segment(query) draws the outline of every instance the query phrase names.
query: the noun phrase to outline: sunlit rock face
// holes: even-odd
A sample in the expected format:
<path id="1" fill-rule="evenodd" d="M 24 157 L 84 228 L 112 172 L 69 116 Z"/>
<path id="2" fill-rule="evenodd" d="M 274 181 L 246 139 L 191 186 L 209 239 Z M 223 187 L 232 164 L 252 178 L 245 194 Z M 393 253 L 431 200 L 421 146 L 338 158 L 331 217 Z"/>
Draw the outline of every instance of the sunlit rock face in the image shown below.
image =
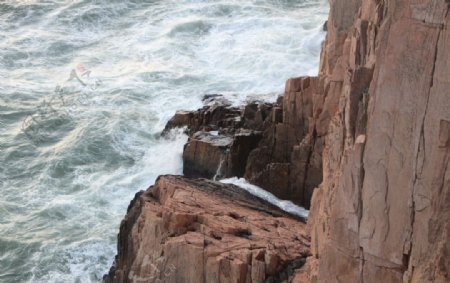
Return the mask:
<path id="1" fill-rule="evenodd" d="M 176 176 L 161 176 L 155 184 L 146 191 L 138 193 L 130 205 L 127 214 L 121 225 L 119 237 L 119 249 L 115 264 L 108 275 L 104 277 L 104 282 L 261 282 L 267 280 L 274 283 L 290 279 L 294 274 L 294 270 L 302 266 L 309 253 L 309 240 L 305 233 L 305 225 L 300 219 L 290 215 L 235 186 L 204 180 L 194 180 Z"/>
<path id="2" fill-rule="evenodd" d="M 332 0 L 328 27 L 328 34 L 322 50 L 320 78 L 322 96 L 327 100 L 339 101 L 327 131 L 323 157 L 324 181 L 314 194 L 310 216 L 313 253 L 318 262 L 315 275 L 319 282 L 381 282 L 450 282 L 450 212 L 449 208 L 450 192 L 449 140 L 450 110 L 450 58 L 449 1 L 342 1 Z"/>
<path id="3" fill-rule="evenodd" d="M 119 235 L 119 256 L 107 279 L 113 282 L 132 280 L 139 276 L 151 276 L 167 282 L 262 282 L 266 280 L 296 282 L 450 282 L 450 276 L 450 82 L 449 78 L 450 62 L 449 1 L 412 1 L 330 0 L 331 10 L 327 26 L 328 34 L 322 48 L 319 77 L 301 77 L 288 80 L 284 97 L 272 106 L 258 146 L 249 153 L 244 176 L 250 181 L 297 202 L 298 191 L 306 202 L 312 196 L 307 228 L 297 219 L 275 213 L 268 205 L 225 185 L 206 180 L 192 180 L 175 177 L 161 177 L 155 187 L 137 196 L 130 206 Z M 311 236 L 311 254 L 303 267 L 299 268 L 307 251 L 308 230 Z M 276 237 L 272 238 L 273 227 L 276 220 Z M 303 184 L 299 191 L 291 184 Z M 180 262 L 192 262 L 190 269 Z M 258 253 L 251 246 L 257 241 Z"/>

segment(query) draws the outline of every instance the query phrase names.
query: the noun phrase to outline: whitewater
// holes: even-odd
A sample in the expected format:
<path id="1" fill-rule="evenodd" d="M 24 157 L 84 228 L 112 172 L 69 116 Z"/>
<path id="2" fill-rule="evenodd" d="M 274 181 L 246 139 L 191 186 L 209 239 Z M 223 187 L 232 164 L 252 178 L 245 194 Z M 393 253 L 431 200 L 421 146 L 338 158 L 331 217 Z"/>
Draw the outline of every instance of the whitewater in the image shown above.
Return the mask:
<path id="1" fill-rule="evenodd" d="M 302 75 L 315 75 L 318 71 L 320 47 L 325 35 L 322 29 L 328 13 L 328 0 L 264 0 L 214 1 L 210 0 L 120 1 L 48 1 L 0 1 L 0 282 L 99 282 L 112 264 L 116 250 L 116 239 L 120 223 L 134 194 L 152 185 L 159 174 L 182 174 L 182 150 L 187 138 L 180 130 L 165 139 L 159 136 L 166 122 L 179 109 L 192 110 L 202 106 L 201 98 L 206 94 L 222 94 L 236 105 L 252 99 L 274 101 L 282 91 L 286 78 Z M 258 191 L 237 179 L 228 182 L 245 184 L 247 190 Z M 79 80 L 70 75 L 74 70 L 79 76 Z"/>

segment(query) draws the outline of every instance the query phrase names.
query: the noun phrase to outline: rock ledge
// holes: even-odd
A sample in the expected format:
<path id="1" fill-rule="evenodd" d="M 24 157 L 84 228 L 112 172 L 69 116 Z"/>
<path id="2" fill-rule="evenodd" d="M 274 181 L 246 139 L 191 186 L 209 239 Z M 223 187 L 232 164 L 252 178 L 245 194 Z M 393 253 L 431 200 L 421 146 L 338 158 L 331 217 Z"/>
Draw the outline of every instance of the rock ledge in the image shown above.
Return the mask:
<path id="1" fill-rule="evenodd" d="M 309 239 L 305 233 L 305 224 L 301 220 L 290 215 L 237 187 L 202 179 L 195 180 L 177 176 L 161 176 L 156 183 L 145 192 L 139 192 L 129 206 L 127 215 L 121 224 L 118 245 L 118 254 L 114 265 L 105 277 L 103 282 L 265 282 L 281 282 L 289 280 L 294 274 L 294 270 L 303 265 L 309 253 Z"/>

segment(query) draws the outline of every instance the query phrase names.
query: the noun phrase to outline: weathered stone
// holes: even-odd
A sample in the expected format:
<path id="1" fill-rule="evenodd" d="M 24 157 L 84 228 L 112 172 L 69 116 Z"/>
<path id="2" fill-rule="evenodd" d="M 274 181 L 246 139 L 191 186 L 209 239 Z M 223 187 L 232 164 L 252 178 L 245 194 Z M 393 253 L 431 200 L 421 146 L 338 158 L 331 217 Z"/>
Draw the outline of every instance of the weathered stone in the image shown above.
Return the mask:
<path id="1" fill-rule="evenodd" d="M 230 124 L 234 130 L 245 125 L 245 118 L 262 126 L 263 136 L 257 147 L 249 153 L 244 177 L 279 196 L 307 205 L 312 193 L 309 227 L 311 231 L 313 257 L 308 259 L 308 272 L 298 271 L 293 279 L 319 282 L 450 282 L 450 165 L 450 83 L 449 79 L 450 61 L 449 3 L 445 0 L 423 1 L 395 0 L 391 1 L 331 0 L 330 16 L 327 25 L 327 36 L 322 49 L 319 76 L 315 78 L 302 77 L 290 79 L 286 84 L 285 96 L 272 107 L 270 114 L 264 115 L 253 105 L 248 106 L 238 123 Z M 252 255 L 252 277 L 261 280 L 277 257 L 266 260 L 265 254 Z M 230 268 L 224 264 L 235 279 L 245 270 L 240 265 Z"/>
<path id="2" fill-rule="evenodd" d="M 219 169 L 225 161 L 233 141 L 231 137 L 216 135 L 206 132 L 198 132 L 193 135 L 185 146 L 183 153 L 183 175 L 191 177 L 198 177 L 213 178 L 218 173 Z"/>
<path id="3" fill-rule="evenodd" d="M 328 128 L 320 128 L 317 135 L 325 137 L 323 182 L 314 193 L 309 221 L 312 235 L 312 249 L 318 269 L 311 274 L 321 282 L 364 282 L 450 282 L 450 208 L 450 150 L 447 144 L 449 133 L 446 121 L 450 121 L 450 63 L 449 2 L 444 0 L 428 1 L 344 1 L 332 0 L 327 37 L 322 49 L 320 73 L 321 87 L 319 91 L 324 98 L 324 109 L 333 109 L 326 105 L 331 102 L 338 107 L 326 117 L 330 122 Z"/>
<path id="4" fill-rule="evenodd" d="M 198 283 L 227 282 L 279 282 L 293 276 L 294 270 L 302 265 L 305 257 L 309 255 L 309 242 L 304 232 L 305 224 L 293 217 L 237 187 L 204 180 L 195 180 L 172 176 L 163 176 L 158 179 L 155 185 L 144 192 L 138 193 L 128 208 L 128 212 L 120 227 L 118 255 L 114 266 L 104 278 L 104 282 L 137 282 L 141 280 L 148 282 L 194 282 Z"/>
<path id="5" fill-rule="evenodd" d="M 222 96 L 212 95 L 207 97 L 208 105 L 201 109 L 188 113 L 184 111 L 179 112 L 169 121 L 165 131 L 175 126 L 187 126 L 188 132 L 217 130 L 220 135 L 234 138 L 233 146 L 229 145 L 219 151 L 213 143 L 211 155 L 206 154 L 210 147 L 203 141 L 199 144 L 198 138 L 192 138 L 185 148 L 184 159 L 184 172 L 186 176 L 211 178 L 220 177 L 244 176 L 249 181 L 271 192 L 280 198 L 289 199 L 308 208 L 313 190 L 322 182 L 322 154 L 324 138 L 317 136 L 317 132 L 326 128 L 335 107 L 329 103 L 325 106 L 329 108 L 324 110 L 323 98 L 319 96 L 319 79 L 310 77 L 290 78 L 286 83 L 286 89 L 284 97 L 280 97 L 275 104 L 252 102 L 241 108 L 230 107 L 221 101 Z M 251 134 L 241 134 L 250 130 Z M 300 155 L 303 159 L 297 160 Z"/>
<path id="6" fill-rule="evenodd" d="M 326 111 L 324 111 L 323 99 L 320 94 L 319 79 L 312 77 L 290 78 L 286 83 L 285 93 L 283 98 L 281 107 L 273 107 L 272 112 L 272 123 L 266 127 L 259 147 L 250 153 L 246 171 L 245 178 L 251 182 L 258 185 L 283 199 L 289 199 L 305 207 L 309 207 L 312 191 L 322 182 L 322 155 L 324 139 L 317 135 L 319 129 L 326 129 L 330 120 L 323 117 L 327 115 L 332 115 L 335 110 L 334 104 L 328 102 Z M 284 164 L 282 169 L 279 164 Z M 280 177 L 275 177 L 281 173 Z"/>
<path id="7" fill-rule="evenodd" d="M 233 131 L 242 125 L 241 116 L 242 109 L 236 107 L 232 107 L 222 102 L 218 102 L 216 103 L 211 103 L 196 111 L 177 111 L 173 117 L 168 122 L 162 134 L 164 135 L 173 128 L 182 127 L 187 127 L 188 133 L 192 134 L 201 131 L 207 131 L 224 129 Z"/>
<path id="8" fill-rule="evenodd" d="M 198 132 L 193 135 L 185 146 L 183 153 L 183 174 L 188 177 L 200 178 L 219 179 L 230 177 L 240 177 L 244 176 L 248 156 L 251 151 L 256 148 L 261 138 L 261 132 L 246 130 L 242 130 L 231 136 L 222 135 L 217 132 Z"/>
<path id="9" fill-rule="evenodd" d="M 242 177 L 244 176 L 248 158 L 250 152 L 254 150 L 258 145 L 262 137 L 262 133 L 257 131 L 246 130 L 242 130 L 235 134 L 233 138 L 233 142 L 228 152 L 227 163 L 224 169 L 226 171 L 220 173 L 227 177 Z"/>

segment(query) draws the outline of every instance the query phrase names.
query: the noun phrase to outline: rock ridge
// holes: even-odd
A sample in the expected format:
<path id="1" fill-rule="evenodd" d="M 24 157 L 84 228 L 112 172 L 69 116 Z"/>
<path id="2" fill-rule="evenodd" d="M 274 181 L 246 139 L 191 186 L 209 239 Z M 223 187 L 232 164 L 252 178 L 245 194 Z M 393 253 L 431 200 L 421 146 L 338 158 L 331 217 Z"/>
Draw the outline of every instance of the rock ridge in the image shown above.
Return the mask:
<path id="1" fill-rule="evenodd" d="M 337 107 L 337 102 L 323 97 L 319 92 L 321 81 L 316 77 L 299 77 L 290 79 L 286 82 L 285 93 L 274 103 L 251 102 L 242 107 L 232 107 L 220 100 L 217 104 L 209 98 L 208 105 L 196 111 L 178 111 L 168 123 L 163 134 L 175 127 L 186 127 L 190 138 L 184 149 L 184 176 L 216 179 L 231 177 L 245 177 L 248 181 L 265 189 L 282 199 L 288 199 L 307 208 L 309 207 L 313 191 L 322 181 L 322 154 L 328 125 Z"/>
<path id="2" fill-rule="evenodd" d="M 275 207 L 237 187 L 203 179 L 190 179 L 178 176 L 160 176 L 153 187 L 136 194 L 127 211 L 127 215 L 121 224 L 118 242 L 118 254 L 114 265 L 105 277 L 103 282 L 265 282 L 283 282 L 293 276 L 295 270 L 303 265 L 309 253 L 309 239 L 305 232 L 305 225 L 302 220 Z"/>

